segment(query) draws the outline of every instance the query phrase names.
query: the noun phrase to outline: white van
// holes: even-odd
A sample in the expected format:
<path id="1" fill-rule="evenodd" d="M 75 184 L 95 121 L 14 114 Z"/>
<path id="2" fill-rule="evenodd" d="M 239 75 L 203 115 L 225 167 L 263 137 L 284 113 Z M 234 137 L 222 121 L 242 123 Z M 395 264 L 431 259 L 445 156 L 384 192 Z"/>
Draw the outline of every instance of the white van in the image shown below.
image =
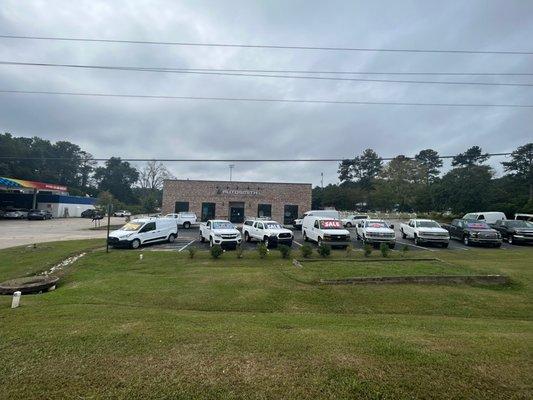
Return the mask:
<path id="1" fill-rule="evenodd" d="M 321 216 L 316 216 L 308 215 L 303 220 L 302 224 L 303 238 L 305 242 L 311 240 L 317 242 L 319 246 L 323 243 L 329 244 L 333 247 L 337 247 L 346 248 L 350 243 L 350 232 L 343 227 L 342 222 L 338 219 Z"/>
<path id="2" fill-rule="evenodd" d="M 174 242 L 178 235 L 178 230 L 177 225 L 174 219 L 166 218 L 144 218 L 132 220 L 121 228 L 110 233 L 108 241 L 108 244 L 114 247 L 127 247 L 136 249 L 145 244 L 167 241 L 171 243 Z"/>
<path id="3" fill-rule="evenodd" d="M 300 228 L 302 227 L 303 219 L 308 216 L 319 216 L 331 218 L 336 219 L 340 219 L 340 215 L 339 211 L 333 210 L 312 210 L 304 213 L 302 217 L 298 219 L 295 219 L 293 225 L 296 228 Z"/>
<path id="4" fill-rule="evenodd" d="M 483 221 L 490 225 L 495 223 L 496 221 L 501 220 L 507 220 L 506 215 L 502 212 L 475 212 L 473 213 L 468 213 L 463 216 L 463 219 L 476 220 Z"/>

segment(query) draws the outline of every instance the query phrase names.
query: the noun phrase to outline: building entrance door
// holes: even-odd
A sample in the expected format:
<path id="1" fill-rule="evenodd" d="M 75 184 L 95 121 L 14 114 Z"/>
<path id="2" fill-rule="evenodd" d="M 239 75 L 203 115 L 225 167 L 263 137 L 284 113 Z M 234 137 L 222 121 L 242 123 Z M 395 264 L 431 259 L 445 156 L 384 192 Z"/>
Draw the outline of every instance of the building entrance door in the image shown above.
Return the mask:
<path id="1" fill-rule="evenodd" d="M 230 222 L 235 223 L 240 223 L 244 222 L 244 203 L 242 202 L 230 202 L 229 205 L 229 216 Z"/>

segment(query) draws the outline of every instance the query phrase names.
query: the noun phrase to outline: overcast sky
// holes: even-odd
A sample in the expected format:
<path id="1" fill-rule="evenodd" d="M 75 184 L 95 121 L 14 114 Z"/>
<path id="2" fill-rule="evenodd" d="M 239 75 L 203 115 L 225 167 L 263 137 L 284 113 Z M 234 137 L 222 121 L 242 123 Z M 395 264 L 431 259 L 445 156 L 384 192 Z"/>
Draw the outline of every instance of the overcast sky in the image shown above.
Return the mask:
<path id="1" fill-rule="evenodd" d="M 533 111 L 526 108 L 473 108 L 220 102 L 0 94 L 0 130 L 19 136 L 38 136 L 53 140 L 70 140 L 97 157 L 284 158 L 351 157 L 372 146 L 381 156 L 412 155 L 425 148 L 433 148 L 443 154 L 456 154 L 475 144 L 490 152 L 506 152 L 533 140 Z M 533 1 L 306 1 L 153 1 L 97 1 L 38 1 L 2 0 L 0 4 L 0 34 L 134 40 L 379 48 L 444 49 L 533 51 Z M 390 72 L 533 72 L 533 55 L 505 55 L 348 52 L 332 51 L 193 47 L 64 42 L 0 39 L 0 61 L 13 61 L 155 67 L 279 69 Z M 171 95 L 412 102 L 533 104 L 533 87 L 511 87 L 352 82 L 173 74 L 11 66 L 0 66 L 0 89 L 101 92 Z M 320 183 L 320 172 L 324 172 L 324 183 L 337 182 L 337 164 L 235 164 L 234 180 L 286 181 Z M 228 179 L 228 164 L 166 164 L 179 179 Z M 533 83 L 533 77 L 408 77 L 366 76 L 380 78 Z"/>

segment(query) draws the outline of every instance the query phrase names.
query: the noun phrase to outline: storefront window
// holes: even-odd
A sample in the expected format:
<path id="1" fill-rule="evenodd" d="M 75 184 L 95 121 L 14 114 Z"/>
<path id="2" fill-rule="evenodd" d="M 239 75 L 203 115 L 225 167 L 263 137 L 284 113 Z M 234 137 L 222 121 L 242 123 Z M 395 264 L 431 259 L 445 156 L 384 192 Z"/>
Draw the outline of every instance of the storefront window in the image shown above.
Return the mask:
<path id="1" fill-rule="evenodd" d="M 272 215 L 272 208 L 271 204 L 258 204 L 258 211 L 257 216 L 261 218 L 262 217 L 271 217 Z"/>

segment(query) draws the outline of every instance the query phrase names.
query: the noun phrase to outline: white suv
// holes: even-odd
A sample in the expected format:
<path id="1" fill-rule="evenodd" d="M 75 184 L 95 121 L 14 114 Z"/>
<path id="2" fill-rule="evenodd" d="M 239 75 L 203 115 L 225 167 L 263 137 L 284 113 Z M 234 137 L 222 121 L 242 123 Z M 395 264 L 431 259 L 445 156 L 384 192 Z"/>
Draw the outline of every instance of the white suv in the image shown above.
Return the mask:
<path id="1" fill-rule="evenodd" d="M 302 228 L 304 241 L 308 241 L 311 240 L 317 242 L 319 246 L 323 243 L 329 244 L 333 247 L 347 248 L 351 241 L 349 231 L 343 228 L 342 222 L 338 219 L 320 216 L 307 216 L 303 219 Z"/>
<path id="2" fill-rule="evenodd" d="M 178 226 L 182 226 L 184 229 L 188 229 L 193 225 L 197 223 L 197 217 L 195 213 L 191 212 L 181 212 L 179 213 L 173 213 L 165 215 L 165 218 L 173 218 L 175 219 Z"/>
<path id="3" fill-rule="evenodd" d="M 262 241 L 269 246 L 275 246 L 278 244 L 284 244 L 288 246 L 292 246 L 293 234 L 291 230 L 285 228 L 278 222 L 271 220 L 264 220 L 248 219 L 244 221 L 242 231 L 243 229 L 244 239 L 249 243 L 252 239 Z"/>

